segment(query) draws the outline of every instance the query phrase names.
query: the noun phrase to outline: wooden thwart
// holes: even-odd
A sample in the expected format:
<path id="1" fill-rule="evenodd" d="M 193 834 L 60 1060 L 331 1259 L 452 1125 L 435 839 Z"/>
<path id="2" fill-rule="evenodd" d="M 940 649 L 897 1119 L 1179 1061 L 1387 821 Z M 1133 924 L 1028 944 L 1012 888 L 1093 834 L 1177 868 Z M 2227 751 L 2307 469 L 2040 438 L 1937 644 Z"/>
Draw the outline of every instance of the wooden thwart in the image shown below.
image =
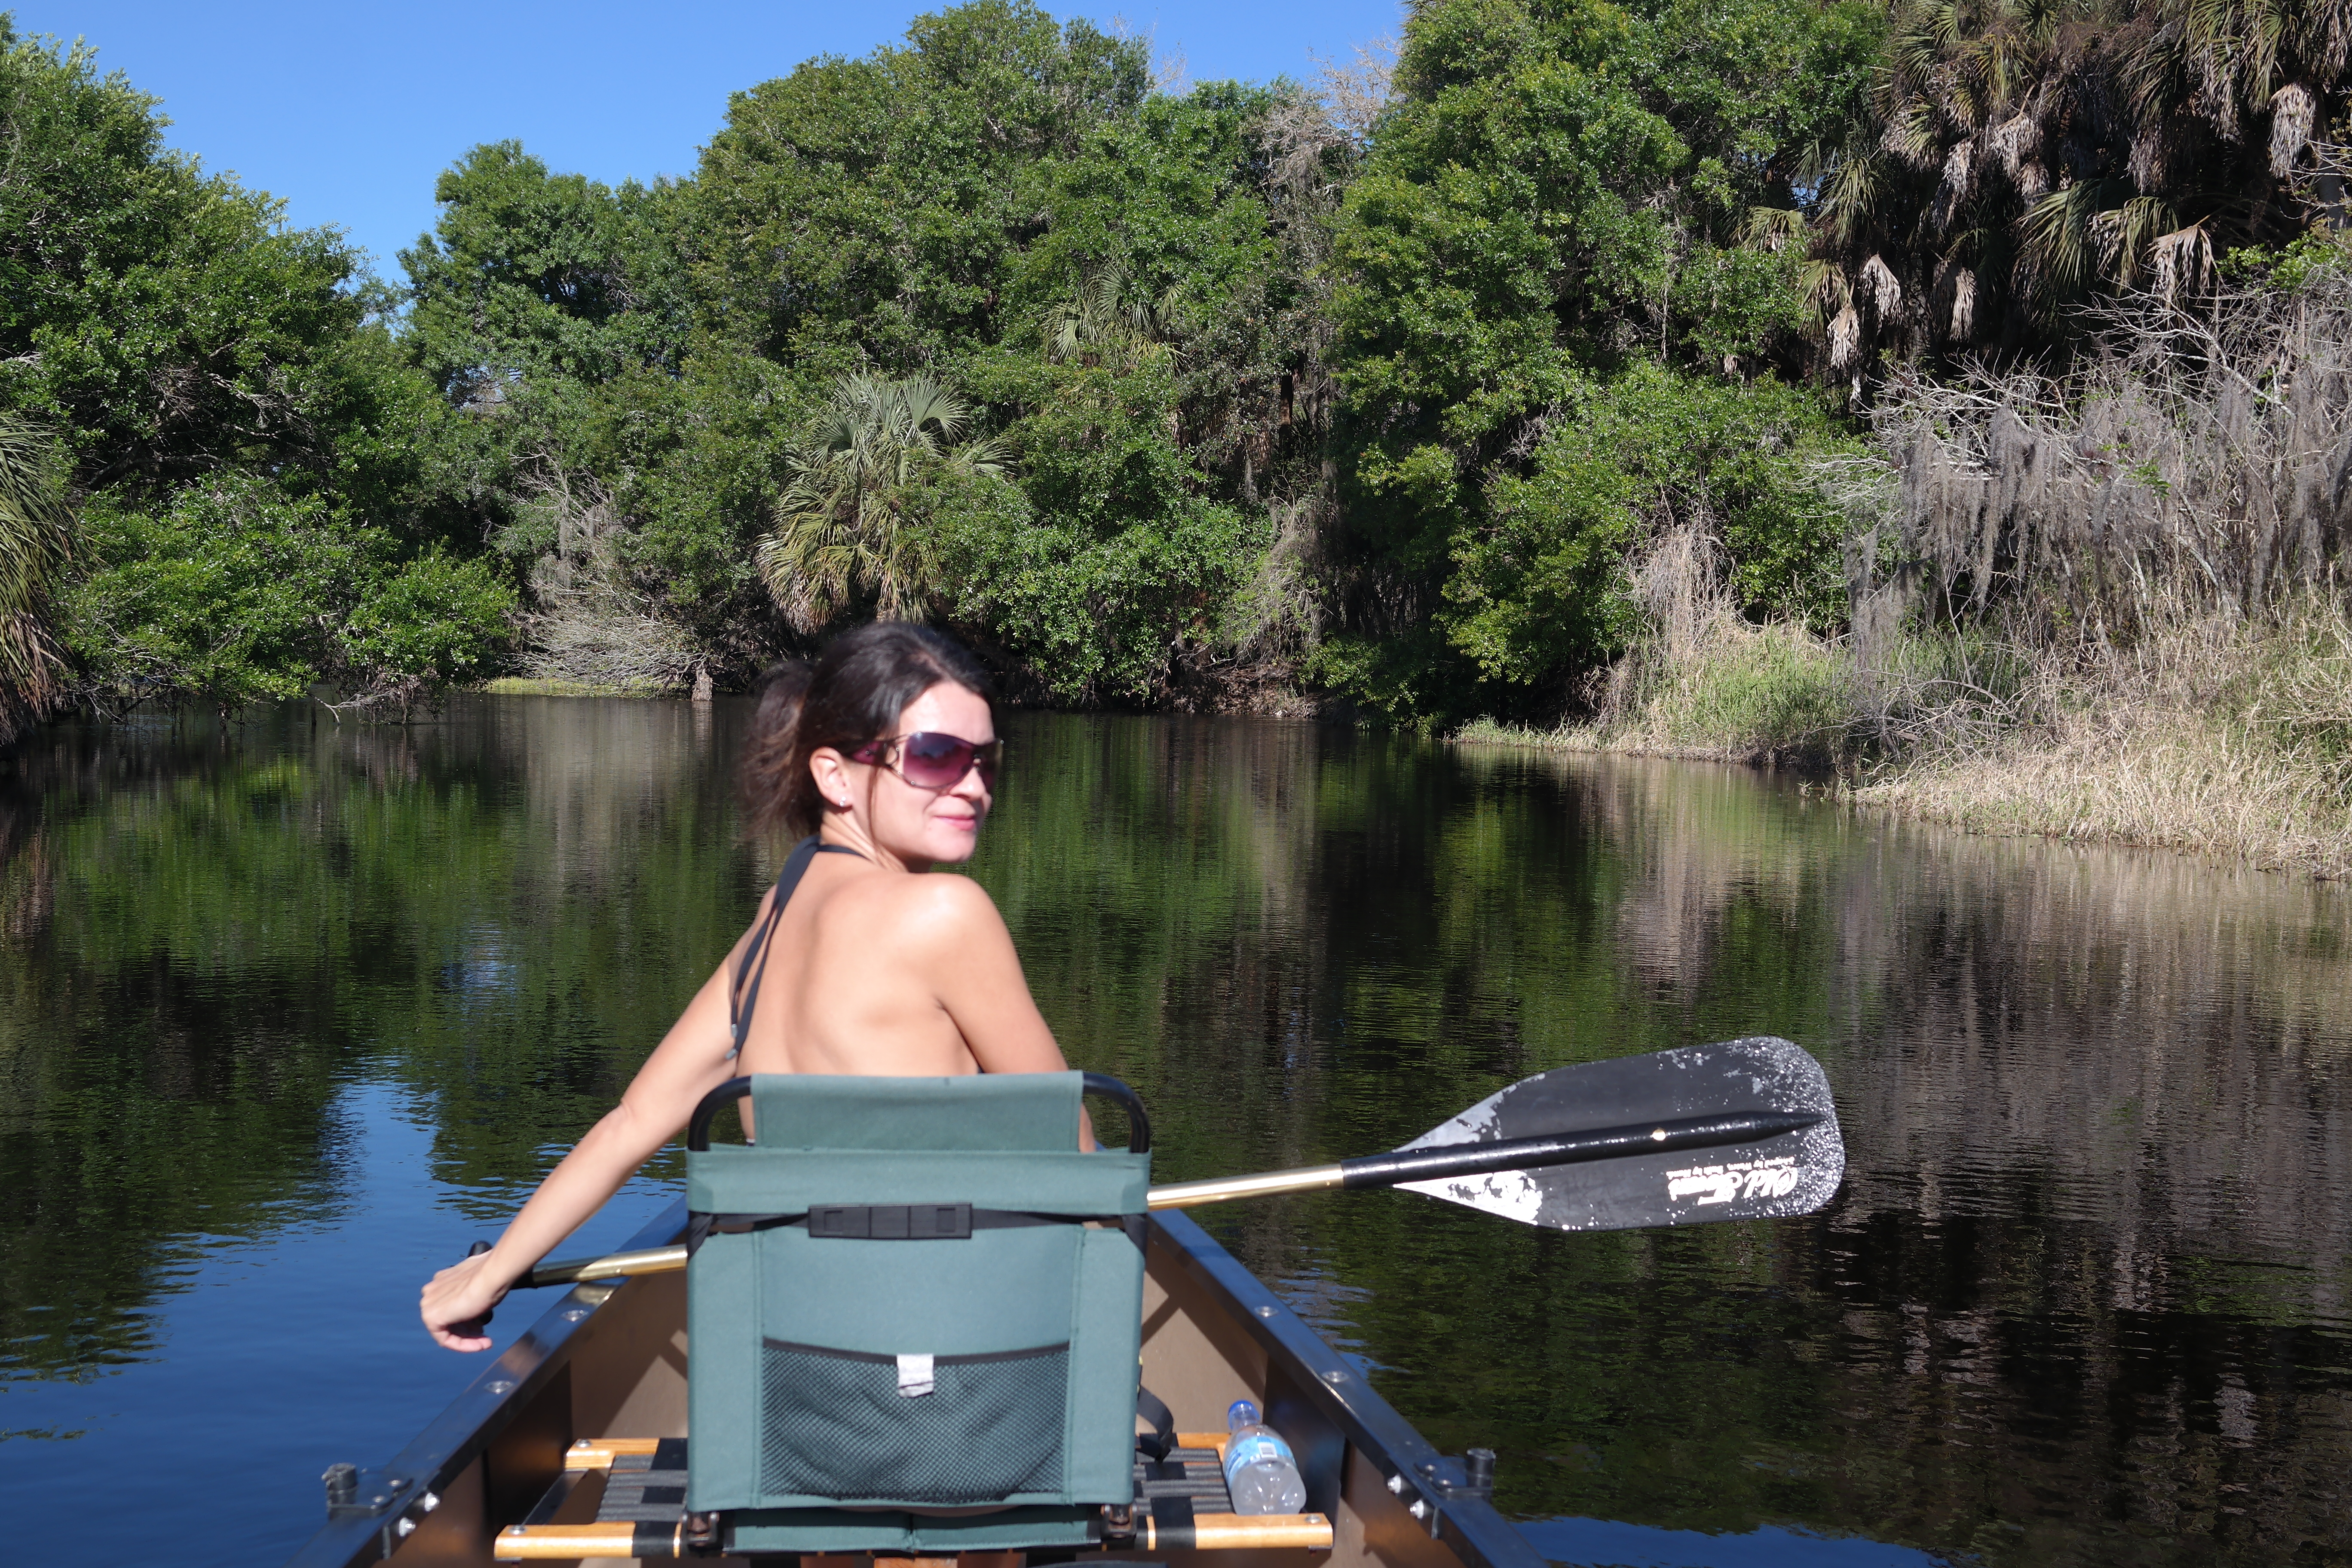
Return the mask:
<path id="1" fill-rule="evenodd" d="M 684 1555 L 683 1519 L 672 1524 L 623 1523 L 518 1525 L 505 1530 L 497 1538 L 494 1555 L 500 1562 L 599 1559 L 676 1558 Z M 1148 1514 L 1139 1519 L 1139 1546 L 1145 1550 L 1330 1550 L 1335 1538 L 1331 1522 L 1325 1514 L 1246 1515 L 1194 1514 L 1189 1525 L 1162 1530 Z"/>
<path id="2" fill-rule="evenodd" d="M 515 1525 L 500 1532 L 494 1542 L 494 1556 L 499 1561 L 660 1558 L 676 1558 L 685 1555 L 683 1517 L 669 1524 L 614 1522 L 606 1523 Z"/>
<path id="3" fill-rule="evenodd" d="M 598 1438 L 578 1440 L 564 1454 L 564 1466 L 567 1470 L 610 1470 L 615 1458 L 625 1455 L 652 1455 L 657 1451 L 661 1438 Z"/>
<path id="4" fill-rule="evenodd" d="M 1266 1550 L 1297 1549 L 1329 1551 L 1335 1537 L 1330 1521 L 1323 1514 L 1266 1515 L 1213 1514 L 1193 1514 L 1189 1524 L 1162 1529 L 1150 1515 L 1138 1519 L 1138 1545 L 1144 1550 Z"/>

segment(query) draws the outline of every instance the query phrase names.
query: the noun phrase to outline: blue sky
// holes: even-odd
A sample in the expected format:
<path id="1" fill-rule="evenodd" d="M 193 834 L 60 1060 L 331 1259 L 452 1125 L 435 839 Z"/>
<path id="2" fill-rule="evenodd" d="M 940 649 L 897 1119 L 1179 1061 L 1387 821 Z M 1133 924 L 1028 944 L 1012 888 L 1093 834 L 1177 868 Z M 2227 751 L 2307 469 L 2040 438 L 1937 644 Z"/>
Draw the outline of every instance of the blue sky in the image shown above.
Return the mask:
<path id="1" fill-rule="evenodd" d="M 691 173 L 698 150 L 722 121 L 728 95 L 825 52 L 856 56 L 900 37 L 908 21 L 936 4 L 726 3 L 635 8 L 588 0 L 566 5 L 414 0 L 408 5 L 162 4 L 97 0 L 0 0 L 21 33 L 87 38 L 100 63 L 163 101 L 173 143 L 285 200 L 294 225 L 339 224 L 373 254 L 385 277 L 398 277 L 396 252 L 433 224 L 435 175 L 477 142 L 515 137 L 552 167 L 609 182 Z M 1398 0 L 1201 0 L 1157 5 L 1116 0 L 1108 8 L 1048 6 L 1057 16 L 1123 17 L 1164 54 L 1183 56 L 1191 79 L 1311 75 L 1309 52 L 1345 58 L 1353 44 L 1398 31 Z"/>

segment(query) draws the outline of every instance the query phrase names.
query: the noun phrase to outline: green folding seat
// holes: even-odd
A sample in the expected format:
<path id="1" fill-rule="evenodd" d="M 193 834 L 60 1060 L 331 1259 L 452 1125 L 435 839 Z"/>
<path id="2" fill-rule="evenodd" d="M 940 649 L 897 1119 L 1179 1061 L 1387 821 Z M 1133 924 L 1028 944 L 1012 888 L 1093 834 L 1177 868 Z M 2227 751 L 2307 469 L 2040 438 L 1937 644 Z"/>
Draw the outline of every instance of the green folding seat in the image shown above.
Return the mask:
<path id="1" fill-rule="evenodd" d="M 688 1511 L 730 1552 L 960 1552 L 1082 1545 L 1100 1535 L 1103 1509 L 1131 1504 L 1149 1166 L 1149 1125 L 1133 1093 L 1113 1079 L 1068 1072 L 919 1079 L 765 1075 L 733 1081 L 705 1100 L 688 1133 Z M 1129 1107 L 1129 1149 L 1087 1152 L 1077 1149 L 1082 1092 L 1105 1093 Z M 756 1142 L 711 1148 L 707 1131 L 712 1111 L 748 1091 Z"/>

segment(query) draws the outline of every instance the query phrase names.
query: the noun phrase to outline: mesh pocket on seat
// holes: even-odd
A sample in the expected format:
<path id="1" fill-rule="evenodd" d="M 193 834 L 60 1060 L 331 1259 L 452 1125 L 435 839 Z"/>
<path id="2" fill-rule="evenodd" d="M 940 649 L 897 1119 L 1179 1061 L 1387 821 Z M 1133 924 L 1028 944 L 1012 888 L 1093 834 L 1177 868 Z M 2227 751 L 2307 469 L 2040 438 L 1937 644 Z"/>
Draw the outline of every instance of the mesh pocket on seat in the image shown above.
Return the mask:
<path id="1" fill-rule="evenodd" d="M 1068 1343 L 982 1355 L 943 1355 L 934 1358 L 934 1392 L 912 1398 L 899 1394 L 896 1358 L 763 1340 L 761 1485 L 770 1499 L 797 1496 L 969 1505 L 1063 1489 Z"/>

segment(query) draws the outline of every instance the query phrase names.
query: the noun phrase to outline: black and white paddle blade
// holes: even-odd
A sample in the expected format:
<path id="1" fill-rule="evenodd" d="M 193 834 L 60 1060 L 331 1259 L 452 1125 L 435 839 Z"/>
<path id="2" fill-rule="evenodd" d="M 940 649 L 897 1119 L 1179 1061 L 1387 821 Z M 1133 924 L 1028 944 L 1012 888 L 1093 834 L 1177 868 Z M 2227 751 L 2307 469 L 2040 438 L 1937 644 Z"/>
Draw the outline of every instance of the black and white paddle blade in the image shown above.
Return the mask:
<path id="1" fill-rule="evenodd" d="M 1820 1065 L 1799 1046 L 1774 1037 L 1751 1037 L 1552 1069 L 1512 1085 L 1404 1146 L 1407 1150 L 1540 1137 L 1748 1111 L 1820 1117 L 1804 1129 L 1727 1146 L 1623 1155 L 1599 1161 L 1400 1184 L 1410 1190 L 1541 1226 L 1571 1230 L 1611 1230 L 1807 1214 L 1828 1204 L 1843 1180 L 1843 1151 L 1830 1089 Z"/>

